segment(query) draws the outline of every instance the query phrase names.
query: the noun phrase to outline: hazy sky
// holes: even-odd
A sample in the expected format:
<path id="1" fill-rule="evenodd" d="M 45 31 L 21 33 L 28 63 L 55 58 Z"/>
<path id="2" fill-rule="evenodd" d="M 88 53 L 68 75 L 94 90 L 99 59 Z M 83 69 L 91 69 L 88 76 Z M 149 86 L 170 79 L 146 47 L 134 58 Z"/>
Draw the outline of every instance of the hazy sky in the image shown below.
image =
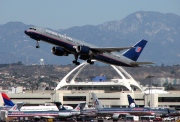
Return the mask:
<path id="1" fill-rule="evenodd" d="M 163 13 L 172 13 L 180 15 L 180 0 L 0 0 L 0 24 L 4 24 L 11 21 L 17 21 L 22 22 L 26 24 L 32 24 L 37 26 L 50 28 L 55 29 L 64 29 L 75 26 L 80 26 L 88 24 L 92 25 L 96 25 L 101 24 L 108 21 L 120 20 L 130 14 L 140 10 L 147 11 L 155 11 Z"/>

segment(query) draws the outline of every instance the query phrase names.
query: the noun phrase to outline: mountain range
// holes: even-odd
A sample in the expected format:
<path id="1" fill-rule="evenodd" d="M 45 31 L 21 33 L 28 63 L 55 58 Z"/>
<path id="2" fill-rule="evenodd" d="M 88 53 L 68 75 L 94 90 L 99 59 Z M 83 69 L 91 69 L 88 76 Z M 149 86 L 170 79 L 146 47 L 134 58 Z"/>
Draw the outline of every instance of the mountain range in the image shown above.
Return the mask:
<path id="1" fill-rule="evenodd" d="M 180 63 L 180 16 L 170 13 L 165 14 L 157 12 L 149 11 L 137 11 L 120 20 L 111 21 L 100 24 L 95 26 L 91 25 L 77 26 L 66 29 L 53 30 L 59 33 L 64 34 L 73 38 L 80 40 L 102 47 L 116 47 L 131 46 L 143 38 L 149 41 L 146 47 L 138 60 L 139 61 L 151 61 L 156 63 L 156 65 L 175 65 Z M 39 25 L 27 25 L 21 22 L 9 22 L 3 25 L 0 25 L 0 59 L 0 63 L 12 63 L 20 61 L 24 64 L 38 64 L 40 59 L 44 59 L 45 64 L 49 64 L 62 65 L 71 64 L 71 61 L 74 60 L 74 56 L 64 57 L 60 57 L 56 56 L 51 53 L 51 48 L 54 46 L 41 41 L 39 50 L 35 48 L 36 44 L 36 41 L 31 39 L 24 34 L 24 30 L 28 29 L 30 27 Z"/>

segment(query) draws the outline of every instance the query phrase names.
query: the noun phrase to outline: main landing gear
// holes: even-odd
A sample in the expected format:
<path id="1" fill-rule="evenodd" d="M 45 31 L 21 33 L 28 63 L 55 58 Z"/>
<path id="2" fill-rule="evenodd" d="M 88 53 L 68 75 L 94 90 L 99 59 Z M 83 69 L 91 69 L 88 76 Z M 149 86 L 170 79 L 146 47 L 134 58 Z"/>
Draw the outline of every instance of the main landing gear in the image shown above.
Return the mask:
<path id="1" fill-rule="evenodd" d="M 76 65 L 79 65 L 81 63 L 76 60 L 78 60 L 78 56 L 80 55 L 76 54 L 73 56 L 75 56 L 75 60 L 71 61 Z M 91 61 L 91 59 L 88 59 L 87 62 L 88 63 L 91 65 L 95 64 L 93 63 L 95 62 Z"/>
<path id="2" fill-rule="evenodd" d="M 80 55 L 76 54 L 73 56 L 75 56 L 75 60 L 73 61 L 72 61 L 75 65 L 79 65 L 81 63 L 77 61 L 78 60 L 78 56 Z"/>
<path id="3" fill-rule="evenodd" d="M 88 58 L 87 63 L 90 63 L 88 64 L 93 65 L 95 63 L 89 59 Z"/>
<path id="4" fill-rule="evenodd" d="M 37 48 L 41 47 L 39 45 L 39 40 L 37 40 L 36 44 L 36 48 Z"/>

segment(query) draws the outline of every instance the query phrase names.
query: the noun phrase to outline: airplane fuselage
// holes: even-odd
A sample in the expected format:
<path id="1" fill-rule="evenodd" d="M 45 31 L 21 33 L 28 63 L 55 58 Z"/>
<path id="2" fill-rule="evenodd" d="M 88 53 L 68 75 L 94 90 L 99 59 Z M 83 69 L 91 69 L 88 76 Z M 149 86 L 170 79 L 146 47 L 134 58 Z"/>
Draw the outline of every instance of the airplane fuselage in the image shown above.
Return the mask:
<path id="1" fill-rule="evenodd" d="M 158 114 L 160 115 L 164 114 L 168 114 L 168 110 L 164 109 L 159 109 L 145 108 L 141 108 L 135 107 L 137 108 L 105 108 L 97 110 L 96 114 L 97 113 L 99 115 L 107 115 L 111 114 L 112 115 L 116 114 L 123 115 L 121 114 L 132 115 L 139 116 L 154 115 Z"/>
<path id="2" fill-rule="evenodd" d="M 55 32 L 51 31 L 47 29 L 34 27 L 34 28 L 29 29 L 24 32 L 32 38 L 38 41 L 42 40 L 43 41 L 47 42 L 60 47 L 64 49 L 68 54 L 72 54 L 76 55 L 76 54 L 78 55 L 76 48 L 77 46 L 82 45 L 90 47 L 96 47 L 96 46 L 89 44 L 85 42 L 74 39 L 65 35 L 62 35 Z M 100 53 L 98 54 L 92 55 L 92 58 L 91 55 L 83 55 L 83 53 L 80 57 L 80 59 L 86 60 L 90 58 L 93 59 L 106 63 L 119 66 L 134 67 L 139 66 L 137 65 L 132 65 L 131 62 L 135 62 L 121 55 L 119 56 L 114 55 L 111 53 Z"/>

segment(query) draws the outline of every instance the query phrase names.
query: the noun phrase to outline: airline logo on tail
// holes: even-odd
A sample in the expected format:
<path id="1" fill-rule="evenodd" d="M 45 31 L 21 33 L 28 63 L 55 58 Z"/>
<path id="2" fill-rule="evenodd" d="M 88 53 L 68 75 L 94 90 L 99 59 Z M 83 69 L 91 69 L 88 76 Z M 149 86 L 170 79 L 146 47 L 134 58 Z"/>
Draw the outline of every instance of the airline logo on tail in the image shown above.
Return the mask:
<path id="1" fill-rule="evenodd" d="M 135 104 L 136 103 L 131 103 L 130 106 L 132 108 L 136 107 Z"/>
<path id="2" fill-rule="evenodd" d="M 99 105 L 99 101 L 96 99 L 94 103 L 95 106 Z"/>
<path id="3" fill-rule="evenodd" d="M 140 52 L 142 48 L 138 46 L 137 46 L 135 50 L 136 52 Z"/>
<path id="4" fill-rule="evenodd" d="M 15 105 L 11 100 L 5 93 L 1 93 L 4 103 L 5 106 L 14 106 Z"/>

